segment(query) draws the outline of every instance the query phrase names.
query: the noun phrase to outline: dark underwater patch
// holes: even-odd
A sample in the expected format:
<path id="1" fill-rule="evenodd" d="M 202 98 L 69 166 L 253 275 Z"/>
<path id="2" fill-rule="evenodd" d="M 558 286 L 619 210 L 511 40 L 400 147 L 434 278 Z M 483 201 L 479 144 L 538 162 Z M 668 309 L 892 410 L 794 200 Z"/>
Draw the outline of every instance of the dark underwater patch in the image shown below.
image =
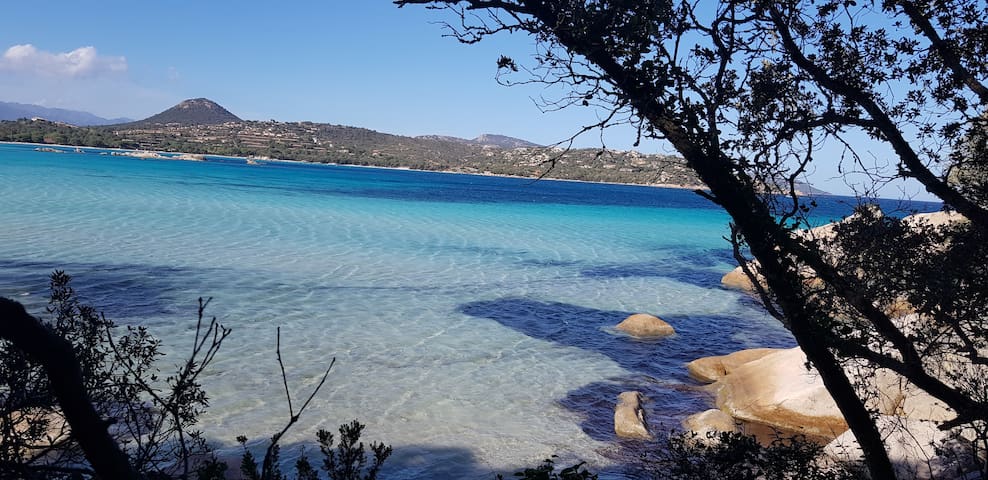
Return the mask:
<path id="1" fill-rule="evenodd" d="M 710 397 L 687 374 L 685 364 L 700 357 L 724 354 L 750 347 L 734 339 L 734 334 L 744 328 L 763 341 L 760 346 L 773 347 L 788 347 L 794 344 L 787 332 L 766 326 L 749 326 L 740 318 L 719 315 L 661 316 L 678 330 L 675 336 L 647 340 L 637 339 L 613 332 L 611 328 L 632 313 L 628 312 L 595 309 L 557 302 L 547 302 L 524 298 L 504 298 L 496 300 L 472 302 L 460 306 L 460 312 L 479 318 L 491 319 L 528 336 L 605 355 L 629 371 L 629 375 L 588 384 L 567 393 L 559 402 L 561 406 L 582 416 L 580 427 L 590 437 L 604 442 L 619 441 L 626 450 L 624 454 L 633 456 L 649 447 L 647 442 L 618 440 L 613 432 L 613 413 L 618 393 L 633 390 L 641 391 L 647 399 L 643 406 L 654 434 L 660 439 L 662 433 L 681 428 L 679 422 L 686 416 L 709 408 Z"/>
<path id="2" fill-rule="evenodd" d="M 644 277 L 668 278 L 679 282 L 693 285 L 703 288 L 718 288 L 723 274 L 721 270 L 708 268 L 697 267 L 691 264 L 686 264 L 669 261 L 657 262 L 651 262 L 641 263 L 601 265 L 582 269 L 579 275 L 589 278 L 621 278 Z"/>
<path id="3" fill-rule="evenodd" d="M 193 298 L 174 299 L 169 294 L 188 285 L 189 278 L 200 278 L 204 273 L 200 270 L 184 268 L 141 264 L 100 264 L 80 262 L 60 262 L 28 261 L 13 259 L 0 259 L 0 292 L 17 300 L 25 293 L 30 293 L 29 303 L 37 304 L 46 301 L 49 293 L 49 275 L 56 270 L 62 270 L 73 278 L 71 285 L 83 302 L 92 306 L 113 320 L 166 315 L 189 310 L 197 299 Z"/>
<path id="4" fill-rule="evenodd" d="M 740 318 L 718 315 L 699 315 L 683 316 L 658 314 L 676 329 L 677 335 L 655 339 L 638 339 L 614 332 L 612 328 L 634 312 L 601 310 L 557 302 L 546 302 L 525 298 L 510 297 L 494 300 L 473 302 L 461 305 L 457 310 L 473 317 L 490 319 L 531 337 L 602 354 L 610 358 L 629 371 L 651 377 L 688 380 L 683 364 L 699 357 L 724 354 L 748 347 L 731 338 L 747 323 Z M 793 342 L 786 332 L 775 329 L 752 327 L 765 341 L 762 346 L 790 346 Z"/>

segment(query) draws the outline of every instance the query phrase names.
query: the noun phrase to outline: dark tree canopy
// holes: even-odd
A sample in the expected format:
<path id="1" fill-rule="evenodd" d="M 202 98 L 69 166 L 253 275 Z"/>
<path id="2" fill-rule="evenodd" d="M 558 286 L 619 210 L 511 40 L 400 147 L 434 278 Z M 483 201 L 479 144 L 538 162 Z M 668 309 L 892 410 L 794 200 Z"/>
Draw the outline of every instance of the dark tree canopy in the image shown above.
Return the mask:
<path id="1" fill-rule="evenodd" d="M 759 293 L 767 309 L 788 327 L 819 373 L 861 445 L 873 478 L 893 478 L 892 468 L 865 397 L 867 379 L 853 378 L 843 368 L 852 362 L 899 375 L 945 404 L 957 415 L 942 428 L 969 427 L 978 432 L 982 449 L 988 416 L 988 342 L 985 307 L 988 217 L 985 135 L 988 109 L 988 4 L 974 0 L 934 1 L 689 1 L 668 0 L 396 0 L 397 5 L 421 4 L 447 11 L 447 29 L 462 42 L 472 43 L 502 32 L 529 34 L 536 40 L 536 55 L 531 65 L 504 57 L 498 59 L 499 79 L 508 84 L 511 78 L 561 85 L 568 91 L 555 106 L 599 106 L 611 113 L 594 128 L 629 122 L 643 136 L 672 144 L 710 189 L 703 194 L 730 213 L 738 255 L 750 251 L 764 284 Z M 874 194 L 880 186 L 905 180 L 916 182 L 962 216 L 945 226 L 862 213 L 825 240 L 793 233 L 813 209 L 812 199 L 797 195 L 796 182 L 825 162 L 835 162 L 865 197 Z M 907 301 L 914 316 L 908 323 L 890 307 Z"/>

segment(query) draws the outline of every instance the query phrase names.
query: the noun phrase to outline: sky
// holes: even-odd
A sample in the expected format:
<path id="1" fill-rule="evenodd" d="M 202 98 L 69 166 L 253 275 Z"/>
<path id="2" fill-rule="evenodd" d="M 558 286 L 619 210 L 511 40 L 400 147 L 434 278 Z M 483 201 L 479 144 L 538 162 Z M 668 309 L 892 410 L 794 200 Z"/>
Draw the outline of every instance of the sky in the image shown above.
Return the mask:
<path id="1" fill-rule="evenodd" d="M 463 45 L 450 38 L 438 23 L 450 17 L 415 5 L 399 9 L 388 0 L 206 1 L 32 0 L 5 3 L 0 21 L 0 100 L 87 111 L 106 118 L 125 117 L 141 119 L 167 109 L 185 99 L 203 97 L 216 101 L 241 118 L 250 120 L 309 121 L 355 126 L 401 135 L 445 135 L 468 138 L 487 133 L 507 135 L 547 145 L 566 140 L 583 126 L 598 122 L 601 111 L 580 107 L 545 112 L 535 101 L 540 97 L 558 98 L 559 93 L 538 85 L 500 86 L 495 79 L 497 59 L 504 54 L 523 62 L 534 54 L 533 39 L 523 35 L 500 35 L 474 45 Z M 628 126 L 583 134 L 574 144 L 578 147 L 634 148 L 635 132 Z M 850 193 L 834 169 L 823 168 L 810 179 L 815 186 L 838 194 Z M 636 149 L 649 153 L 675 154 L 671 147 L 659 141 L 645 141 Z M 884 196 L 901 196 L 899 191 L 887 191 Z M 918 189 L 907 186 L 908 195 Z"/>
<path id="2" fill-rule="evenodd" d="M 418 6 L 398 8 L 388 0 L 332 0 L 287 2 L 253 1 L 93 2 L 36 0 L 6 4 L 0 22 L 0 100 L 87 111 L 105 117 L 145 118 L 188 98 L 209 97 L 243 119 L 291 121 L 305 120 L 357 126 L 402 135 L 436 134 L 472 138 L 485 133 L 504 134 L 548 145 L 569 137 L 583 125 L 597 122 L 596 113 L 588 109 L 543 114 L 532 99 L 547 93 L 538 86 L 502 87 L 495 82 L 496 62 L 501 53 L 525 58 L 533 52 L 530 38 L 506 35 L 469 47 L 447 37 L 438 22 L 447 16 Z M 633 142 L 630 131 L 613 134 L 614 148 L 629 148 Z M 583 146 L 600 145 L 600 136 L 591 134 L 581 142 Z"/>

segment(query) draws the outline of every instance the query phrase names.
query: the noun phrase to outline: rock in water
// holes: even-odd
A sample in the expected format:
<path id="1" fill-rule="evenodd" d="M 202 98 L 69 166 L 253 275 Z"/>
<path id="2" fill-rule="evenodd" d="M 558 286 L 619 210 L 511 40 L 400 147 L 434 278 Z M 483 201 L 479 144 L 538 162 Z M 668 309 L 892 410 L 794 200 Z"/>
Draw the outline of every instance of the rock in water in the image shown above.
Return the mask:
<path id="1" fill-rule="evenodd" d="M 765 348 L 757 348 L 738 351 L 727 355 L 704 357 L 693 361 L 687 364 L 687 369 L 691 377 L 700 381 L 710 383 L 718 381 L 723 377 L 742 365 L 759 359 L 769 354 L 781 351 L 783 349 Z"/>
<path id="2" fill-rule="evenodd" d="M 757 360 L 743 364 L 717 382 L 717 406 L 737 419 L 771 426 L 786 432 L 800 433 L 814 437 L 832 439 L 848 429 L 846 422 L 817 373 L 806 368 L 806 357 L 798 347 L 768 354 Z"/>
<path id="3" fill-rule="evenodd" d="M 634 391 L 629 391 L 618 394 L 618 402 L 615 409 L 614 420 L 614 424 L 615 432 L 618 437 L 636 439 L 650 440 L 653 438 L 647 427 L 644 411 L 641 407 L 641 402 L 643 398 L 640 392 Z"/>
<path id="4" fill-rule="evenodd" d="M 721 282 L 724 287 L 751 293 L 755 293 L 755 289 L 754 285 L 750 279 L 743 271 L 741 267 L 737 267 L 734 269 L 727 273 L 722 277 Z"/>
<path id="5" fill-rule="evenodd" d="M 731 416 L 718 409 L 710 409 L 703 412 L 691 415 L 683 421 L 683 427 L 687 430 L 695 432 L 697 435 L 696 440 L 706 443 L 707 441 L 711 440 L 720 432 L 735 432 L 739 431 L 737 424 Z"/>
<path id="6" fill-rule="evenodd" d="M 629 316 L 615 327 L 616 329 L 636 337 L 660 337 L 672 335 L 675 331 L 672 326 L 657 317 L 647 314 L 640 313 Z"/>

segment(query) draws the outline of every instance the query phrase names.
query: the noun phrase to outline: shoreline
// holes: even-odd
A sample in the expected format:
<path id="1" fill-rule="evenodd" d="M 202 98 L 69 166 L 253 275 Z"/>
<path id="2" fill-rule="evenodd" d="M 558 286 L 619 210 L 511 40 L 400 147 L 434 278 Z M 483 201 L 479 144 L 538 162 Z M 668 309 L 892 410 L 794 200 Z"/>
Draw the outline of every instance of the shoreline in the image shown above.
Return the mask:
<path id="1" fill-rule="evenodd" d="M 477 172 L 467 172 L 451 170 L 430 170 L 407 167 L 396 167 L 339 163 L 335 162 L 320 162 L 259 157 L 250 157 L 165 151 L 161 150 L 143 150 L 58 144 L 0 141 L 0 144 L 21 145 L 32 145 L 40 147 L 59 147 L 71 149 L 84 148 L 123 152 L 147 152 L 151 154 L 162 154 L 175 155 L 175 157 L 163 158 L 151 156 L 147 157 L 142 157 L 138 155 L 118 155 L 142 159 L 154 159 L 176 161 L 208 161 L 208 157 L 235 159 L 244 161 L 245 165 L 258 166 L 267 163 L 278 163 L 368 168 L 434 173 L 465 175 L 522 179 L 533 181 L 550 181 L 584 183 L 591 184 L 632 186 L 696 191 L 700 190 L 709 192 L 708 186 L 702 184 L 698 185 L 647 183 L 614 182 L 570 179 L 547 177 L 537 177 Z M 820 197 L 841 196 L 826 192 L 814 194 L 797 190 L 796 194 L 801 197 Z M 202 156 L 205 160 L 190 158 L 192 156 Z M 64 153 L 78 153 L 71 151 Z"/>
<path id="2" fill-rule="evenodd" d="M 546 177 L 535 177 L 504 174 L 466 172 L 450 170 L 430 170 L 401 167 L 349 164 L 330 162 L 318 162 L 299 160 L 234 156 L 153 150 L 141 150 L 105 147 L 27 142 L 0 141 L 0 145 L 20 145 L 55 148 L 59 147 L 69 149 L 92 149 L 123 152 L 147 152 L 161 154 L 177 155 L 173 158 L 164 158 L 164 160 L 185 161 L 200 161 L 177 157 L 183 156 L 200 155 L 206 157 L 213 157 L 243 160 L 245 165 L 256 166 L 266 163 L 277 163 L 334 166 L 406 171 L 491 177 L 511 178 L 535 181 L 552 181 L 610 185 L 618 185 L 685 190 L 707 190 L 706 185 L 659 184 L 651 183 L 610 182 Z M 135 155 L 118 155 L 125 157 L 144 159 Z M 63 153 L 78 153 L 73 151 L 67 151 Z M 152 157 L 146 159 L 163 159 Z"/>
<path id="3" fill-rule="evenodd" d="M 257 159 L 261 162 L 275 162 L 292 164 L 323 165 L 329 166 L 350 167 L 391 170 L 463 175 L 473 176 L 509 178 L 536 181 L 552 181 L 610 185 L 617 185 L 688 190 L 706 189 L 706 185 L 655 184 L 639 183 L 595 181 L 546 177 L 542 178 L 505 174 L 466 172 L 450 170 L 429 170 L 406 167 L 396 167 L 350 164 L 346 164 L 330 162 L 325 163 L 282 159 Z M 245 158 L 243 157 L 235 157 L 219 156 L 225 158 Z"/>

